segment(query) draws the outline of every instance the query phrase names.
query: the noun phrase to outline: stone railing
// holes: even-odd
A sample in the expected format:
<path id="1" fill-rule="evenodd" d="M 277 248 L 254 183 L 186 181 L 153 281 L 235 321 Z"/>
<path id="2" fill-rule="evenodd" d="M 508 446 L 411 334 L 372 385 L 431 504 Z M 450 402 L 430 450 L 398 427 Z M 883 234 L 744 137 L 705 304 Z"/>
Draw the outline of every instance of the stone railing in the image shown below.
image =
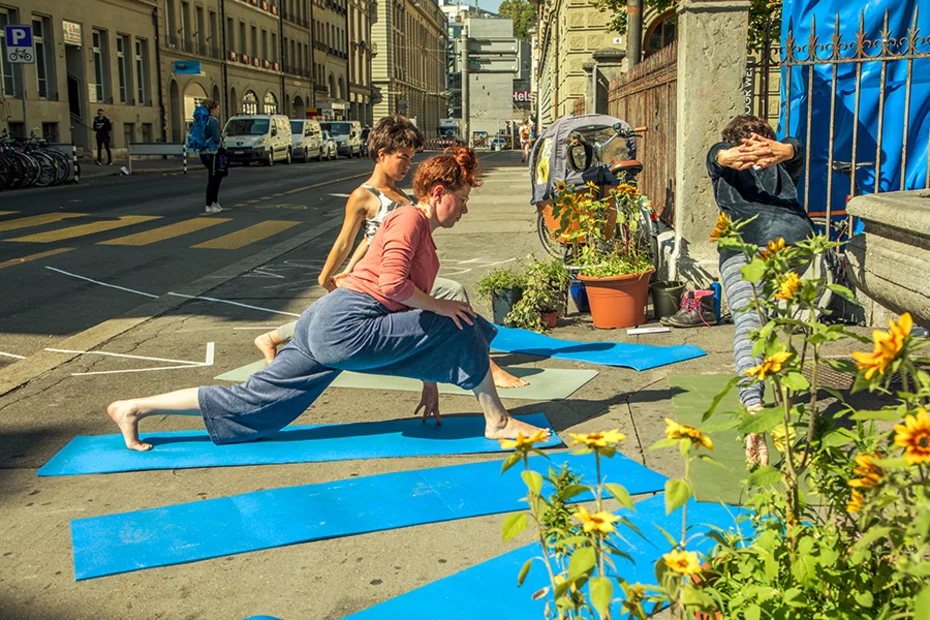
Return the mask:
<path id="1" fill-rule="evenodd" d="M 899 314 L 908 310 L 917 324 L 930 329 L 930 220 L 930 190 L 910 191 L 882 193 L 856 197 L 848 203 L 847 212 L 863 220 L 865 232 L 852 238 L 848 244 L 846 253 L 849 263 L 848 275 L 865 306 L 867 324 L 886 327 L 885 311 Z"/>

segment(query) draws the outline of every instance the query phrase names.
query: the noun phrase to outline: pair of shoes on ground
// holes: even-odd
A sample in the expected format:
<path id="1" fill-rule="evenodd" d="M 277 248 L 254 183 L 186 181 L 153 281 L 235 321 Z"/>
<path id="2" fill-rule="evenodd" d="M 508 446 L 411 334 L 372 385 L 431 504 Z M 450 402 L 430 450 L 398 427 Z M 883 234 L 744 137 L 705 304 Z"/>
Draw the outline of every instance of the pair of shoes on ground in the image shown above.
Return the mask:
<path id="1" fill-rule="evenodd" d="M 219 203 L 213 203 L 213 204 L 205 206 L 205 213 L 217 213 L 222 212 L 222 208 Z"/>
<path id="2" fill-rule="evenodd" d="M 670 317 L 664 317 L 659 321 L 662 325 L 679 328 L 688 328 L 704 326 L 710 326 L 717 323 L 717 319 L 714 304 L 713 290 L 697 290 L 695 291 L 688 291 L 684 293 L 679 311 Z"/>

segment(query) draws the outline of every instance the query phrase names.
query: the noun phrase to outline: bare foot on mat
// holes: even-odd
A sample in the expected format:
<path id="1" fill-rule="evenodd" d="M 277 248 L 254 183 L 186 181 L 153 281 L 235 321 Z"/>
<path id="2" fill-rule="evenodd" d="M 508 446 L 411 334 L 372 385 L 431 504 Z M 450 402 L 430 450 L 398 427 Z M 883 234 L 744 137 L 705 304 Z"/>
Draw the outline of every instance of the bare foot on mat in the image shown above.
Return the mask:
<path id="1" fill-rule="evenodd" d="M 491 370 L 494 383 L 497 388 L 503 389 L 524 387 L 529 385 L 530 383 L 506 371 L 491 360 Z"/>
<path id="2" fill-rule="evenodd" d="M 130 401 L 116 401 L 107 406 L 107 413 L 112 420 L 118 425 L 125 441 L 127 448 L 141 452 L 150 450 L 152 445 L 140 441 L 138 431 L 139 416 L 133 409 Z"/>
<path id="3" fill-rule="evenodd" d="M 489 423 L 486 427 L 485 437 L 489 439 L 516 439 L 518 433 L 525 437 L 529 437 L 541 430 L 544 434 L 544 440 L 548 440 L 552 432 L 548 429 L 543 429 L 523 422 L 511 416 L 509 416 L 502 420 L 503 425 L 493 425 Z"/>

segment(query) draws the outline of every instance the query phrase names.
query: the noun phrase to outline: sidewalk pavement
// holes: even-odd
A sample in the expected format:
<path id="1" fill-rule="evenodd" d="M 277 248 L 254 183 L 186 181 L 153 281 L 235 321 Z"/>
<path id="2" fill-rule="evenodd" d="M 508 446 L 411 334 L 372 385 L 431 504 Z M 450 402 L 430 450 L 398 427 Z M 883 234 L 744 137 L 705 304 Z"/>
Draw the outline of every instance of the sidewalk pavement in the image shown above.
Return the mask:
<path id="1" fill-rule="evenodd" d="M 166 159 L 134 159 L 132 163 L 132 174 L 183 174 L 183 163 L 181 158 L 175 157 Z M 93 158 L 79 159 L 81 180 L 111 176 L 120 176 L 122 167 L 129 169 L 129 159 L 112 159 L 112 165 L 107 166 L 105 160 L 102 165 L 98 166 Z M 198 157 L 188 157 L 188 174 L 201 174 L 204 169 Z"/>
<path id="2" fill-rule="evenodd" d="M 165 315 L 153 317 L 100 346 L 105 351 L 188 360 L 203 359 L 204 342 L 216 342 L 216 365 L 160 372 L 73 377 L 70 373 L 134 367 L 110 358 L 77 358 L 0 399 L 0 471 L 4 500 L 0 505 L 0 578 L 6 591 L 0 615 L 19 618 L 241 618 L 264 613 L 281 618 L 339 618 L 501 554 L 529 540 L 528 533 L 506 544 L 501 542 L 501 515 L 339 538 L 80 582 L 73 581 L 69 520 L 79 518 L 191 502 L 258 490 L 490 459 L 489 455 L 367 460 L 324 463 L 143 472 L 63 478 L 35 478 L 35 471 L 76 434 L 107 434 L 116 430 L 103 411 L 109 401 L 211 383 L 213 376 L 259 359 L 251 340 L 263 330 L 289 319 L 236 306 L 191 302 Z M 618 429 L 628 437 L 619 447 L 625 455 L 663 474 L 682 476 L 682 460 L 670 450 L 647 451 L 650 445 L 664 437 L 664 418 L 674 416 L 668 377 L 681 374 L 733 373 L 731 325 L 638 336 L 594 329 L 589 315 L 569 314 L 550 334 L 561 339 L 623 341 L 654 345 L 696 344 L 708 356 L 643 372 L 521 355 L 494 355 L 500 365 L 522 364 L 548 368 L 593 368 L 601 374 L 564 401 L 538 403 L 503 399 L 513 414 L 545 413 L 563 441 L 570 443 L 569 434 Z M 453 229 L 436 231 L 443 277 L 457 279 L 473 292 L 476 280 L 495 265 L 512 264 L 532 252 L 541 255 L 525 169 L 516 153 L 497 153 L 481 158 L 487 170 L 484 185 L 472 193 L 468 214 Z M 336 232 L 274 259 L 266 267 L 225 282 L 204 295 L 282 311 L 299 312 L 323 293 L 314 282 Z M 411 416 L 419 400 L 418 393 L 330 389 L 294 424 L 365 422 Z M 203 428 L 198 417 L 154 416 L 143 421 L 142 432 Z M 443 396 L 442 415 L 477 414 L 472 397 Z M 489 313 L 488 299 L 472 299 L 479 312 Z"/>

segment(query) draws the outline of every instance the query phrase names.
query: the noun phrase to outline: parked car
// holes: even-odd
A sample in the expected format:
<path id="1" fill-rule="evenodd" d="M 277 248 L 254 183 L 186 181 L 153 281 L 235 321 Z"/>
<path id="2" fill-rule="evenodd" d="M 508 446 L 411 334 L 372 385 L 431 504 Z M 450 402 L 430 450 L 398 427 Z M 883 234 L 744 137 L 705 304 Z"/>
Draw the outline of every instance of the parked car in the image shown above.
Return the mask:
<path id="1" fill-rule="evenodd" d="M 290 119 L 290 125 L 293 139 L 292 146 L 293 159 L 305 162 L 312 156 L 318 161 L 322 161 L 323 155 L 322 131 L 318 122 L 314 120 L 306 119 Z"/>
<path id="2" fill-rule="evenodd" d="M 509 148 L 509 142 L 505 136 L 499 136 L 492 139 L 491 148 L 495 150 L 498 149 L 504 150 Z"/>
<path id="3" fill-rule="evenodd" d="M 321 123 L 321 129 L 331 132 L 330 134 L 336 142 L 338 155 L 343 155 L 347 157 L 361 157 L 361 127 L 359 121 L 329 121 Z"/>
<path id="4" fill-rule="evenodd" d="M 323 149 L 325 153 L 324 157 L 329 160 L 338 158 L 338 149 L 337 144 L 328 131 L 324 130 L 322 132 Z"/>
<path id="5" fill-rule="evenodd" d="M 277 160 L 290 164 L 292 159 L 292 135 L 288 118 L 282 115 L 238 115 L 229 119 L 225 126 L 227 155 L 230 161 L 247 164 L 253 161 L 260 161 L 270 166 Z"/>

